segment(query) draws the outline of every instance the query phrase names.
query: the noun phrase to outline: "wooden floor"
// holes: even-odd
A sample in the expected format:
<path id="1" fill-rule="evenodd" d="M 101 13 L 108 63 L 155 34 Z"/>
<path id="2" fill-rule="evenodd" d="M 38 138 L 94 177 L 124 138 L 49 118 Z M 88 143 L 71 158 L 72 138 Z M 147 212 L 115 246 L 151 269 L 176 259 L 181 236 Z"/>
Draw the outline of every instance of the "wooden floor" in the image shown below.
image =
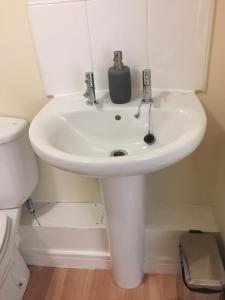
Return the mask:
<path id="1" fill-rule="evenodd" d="M 176 276 L 168 275 L 146 275 L 143 282 L 138 288 L 129 290 L 120 288 L 114 283 L 111 271 L 105 270 L 93 270 L 71 269 L 58 268 L 36 267 L 31 267 L 31 277 L 25 294 L 22 300 L 177 300 Z"/>
<path id="2" fill-rule="evenodd" d="M 31 277 L 25 294 L 22 300 L 178 300 L 177 291 L 177 277 L 172 275 L 146 275 L 142 284 L 138 288 L 129 290 L 120 288 L 114 283 L 111 271 L 105 270 L 93 270 L 71 269 L 59 268 L 37 267 L 31 267 Z M 182 296 L 182 300 L 216 300 L 221 299 L 218 294 L 211 295 L 193 293 L 186 289 L 182 283 L 179 287 L 181 288 L 179 292 Z M 225 300 L 225 297 L 221 298 Z"/>

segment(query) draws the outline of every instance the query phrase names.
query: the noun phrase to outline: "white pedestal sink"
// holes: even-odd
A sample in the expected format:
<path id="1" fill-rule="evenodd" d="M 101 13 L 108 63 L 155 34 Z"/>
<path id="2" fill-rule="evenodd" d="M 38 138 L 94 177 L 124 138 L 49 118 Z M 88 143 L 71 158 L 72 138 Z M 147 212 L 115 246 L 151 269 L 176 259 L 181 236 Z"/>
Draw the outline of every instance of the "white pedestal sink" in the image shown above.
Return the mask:
<path id="1" fill-rule="evenodd" d="M 154 104 L 152 109 L 153 129 L 156 141 L 153 145 L 146 144 L 143 139 L 148 129 L 148 105 L 143 105 L 139 119 L 133 118 L 140 102 L 140 98 L 126 104 L 120 105 L 112 104 L 106 96 L 100 95 L 100 104 L 96 106 L 88 106 L 80 95 L 65 96 L 54 99 L 41 110 L 31 123 L 30 132 L 30 137 L 34 150 L 42 159 L 59 168 L 80 174 L 99 178 L 105 204 L 112 260 L 112 266 L 115 280 L 119 286 L 126 288 L 132 288 L 137 286 L 143 279 L 145 212 L 145 174 L 164 168 L 182 159 L 194 151 L 201 141 L 204 135 L 206 127 L 206 117 L 203 109 L 196 95 L 191 92 L 171 92 L 159 91 L 153 94 Z M 112 157 L 111 153 L 116 150 L 123 150 L 127 154 L 123 156 Z"/>

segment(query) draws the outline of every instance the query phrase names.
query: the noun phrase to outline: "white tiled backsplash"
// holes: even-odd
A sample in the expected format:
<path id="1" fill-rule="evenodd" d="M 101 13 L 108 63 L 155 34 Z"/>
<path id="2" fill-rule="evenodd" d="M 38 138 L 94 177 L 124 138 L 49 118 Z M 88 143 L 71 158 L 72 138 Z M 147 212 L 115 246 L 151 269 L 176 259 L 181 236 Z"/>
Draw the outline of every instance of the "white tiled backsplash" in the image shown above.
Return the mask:
<path id="1" fill-rule="evenodd" d="M 84 72 L 92 70 L 91 56 L 93 59 L 96 89 L 108 89 L 107 76 L 107 70 L 112 64 L 113 50 L 123 50 L 124 63 L 130 67 L 132 72 L 132 83 L 134 88 L 141 88 L 141 71 L 148 66 L 152 69 L 152 75 L 153 87 L 157 88 L 191 90 L 198 90 L 204 88 L 208 58 L 209 39 L 211 31 L 214 0 L 90 0 L 86 1 L 87 12 L 89 21 L 91 48 L 89 42 L 88 25 L 85 10 L 85 1 L 29 0 L 28 7 L 32 32 L 39 63 L 40 69 L 47 94 L 59 94 L 70 93 L 84 90 Z M 147 54 L 147 39 L 149 44 Z M 147 20 L 147 6 L 148 8 L 148 23 Z"/>

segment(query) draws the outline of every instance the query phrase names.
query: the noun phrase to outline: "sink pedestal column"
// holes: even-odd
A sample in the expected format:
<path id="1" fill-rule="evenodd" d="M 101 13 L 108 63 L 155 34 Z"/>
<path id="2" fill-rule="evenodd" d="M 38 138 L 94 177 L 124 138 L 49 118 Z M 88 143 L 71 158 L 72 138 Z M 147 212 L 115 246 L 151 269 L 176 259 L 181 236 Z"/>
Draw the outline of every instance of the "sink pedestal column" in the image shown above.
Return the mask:
<path id="1" fill-rule="evenodd" d="M 145 176 L 139 175 L 138 176 L 114 177 L 100 179 L 100 182 L 104 200 L 107 218 L 107 224 L 110 244 L 112 263 L 112 269 L 116 283 L 121 287 L 126 288 L 135 288 L 140 284 L 143 278 L 144 253 L 145 239 L 145 197 L 146 191 Z"/>

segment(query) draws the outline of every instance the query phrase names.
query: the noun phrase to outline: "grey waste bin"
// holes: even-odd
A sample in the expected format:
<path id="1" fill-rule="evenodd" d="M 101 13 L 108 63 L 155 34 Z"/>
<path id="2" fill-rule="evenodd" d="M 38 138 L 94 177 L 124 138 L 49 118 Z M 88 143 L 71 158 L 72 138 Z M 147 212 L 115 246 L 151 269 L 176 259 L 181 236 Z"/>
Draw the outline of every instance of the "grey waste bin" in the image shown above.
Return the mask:
<path id="1" fill-rule="evenodd" d="M 181 269 L 181 273 L 178 279 L 178 300 L 225 300 L 224 294 L 225 284 L 225 272 L 217 243 L 215 238 L 212 234 L 199 232 L 187 232 L 181 236 L 179 248 L 180 248 Z"/>

